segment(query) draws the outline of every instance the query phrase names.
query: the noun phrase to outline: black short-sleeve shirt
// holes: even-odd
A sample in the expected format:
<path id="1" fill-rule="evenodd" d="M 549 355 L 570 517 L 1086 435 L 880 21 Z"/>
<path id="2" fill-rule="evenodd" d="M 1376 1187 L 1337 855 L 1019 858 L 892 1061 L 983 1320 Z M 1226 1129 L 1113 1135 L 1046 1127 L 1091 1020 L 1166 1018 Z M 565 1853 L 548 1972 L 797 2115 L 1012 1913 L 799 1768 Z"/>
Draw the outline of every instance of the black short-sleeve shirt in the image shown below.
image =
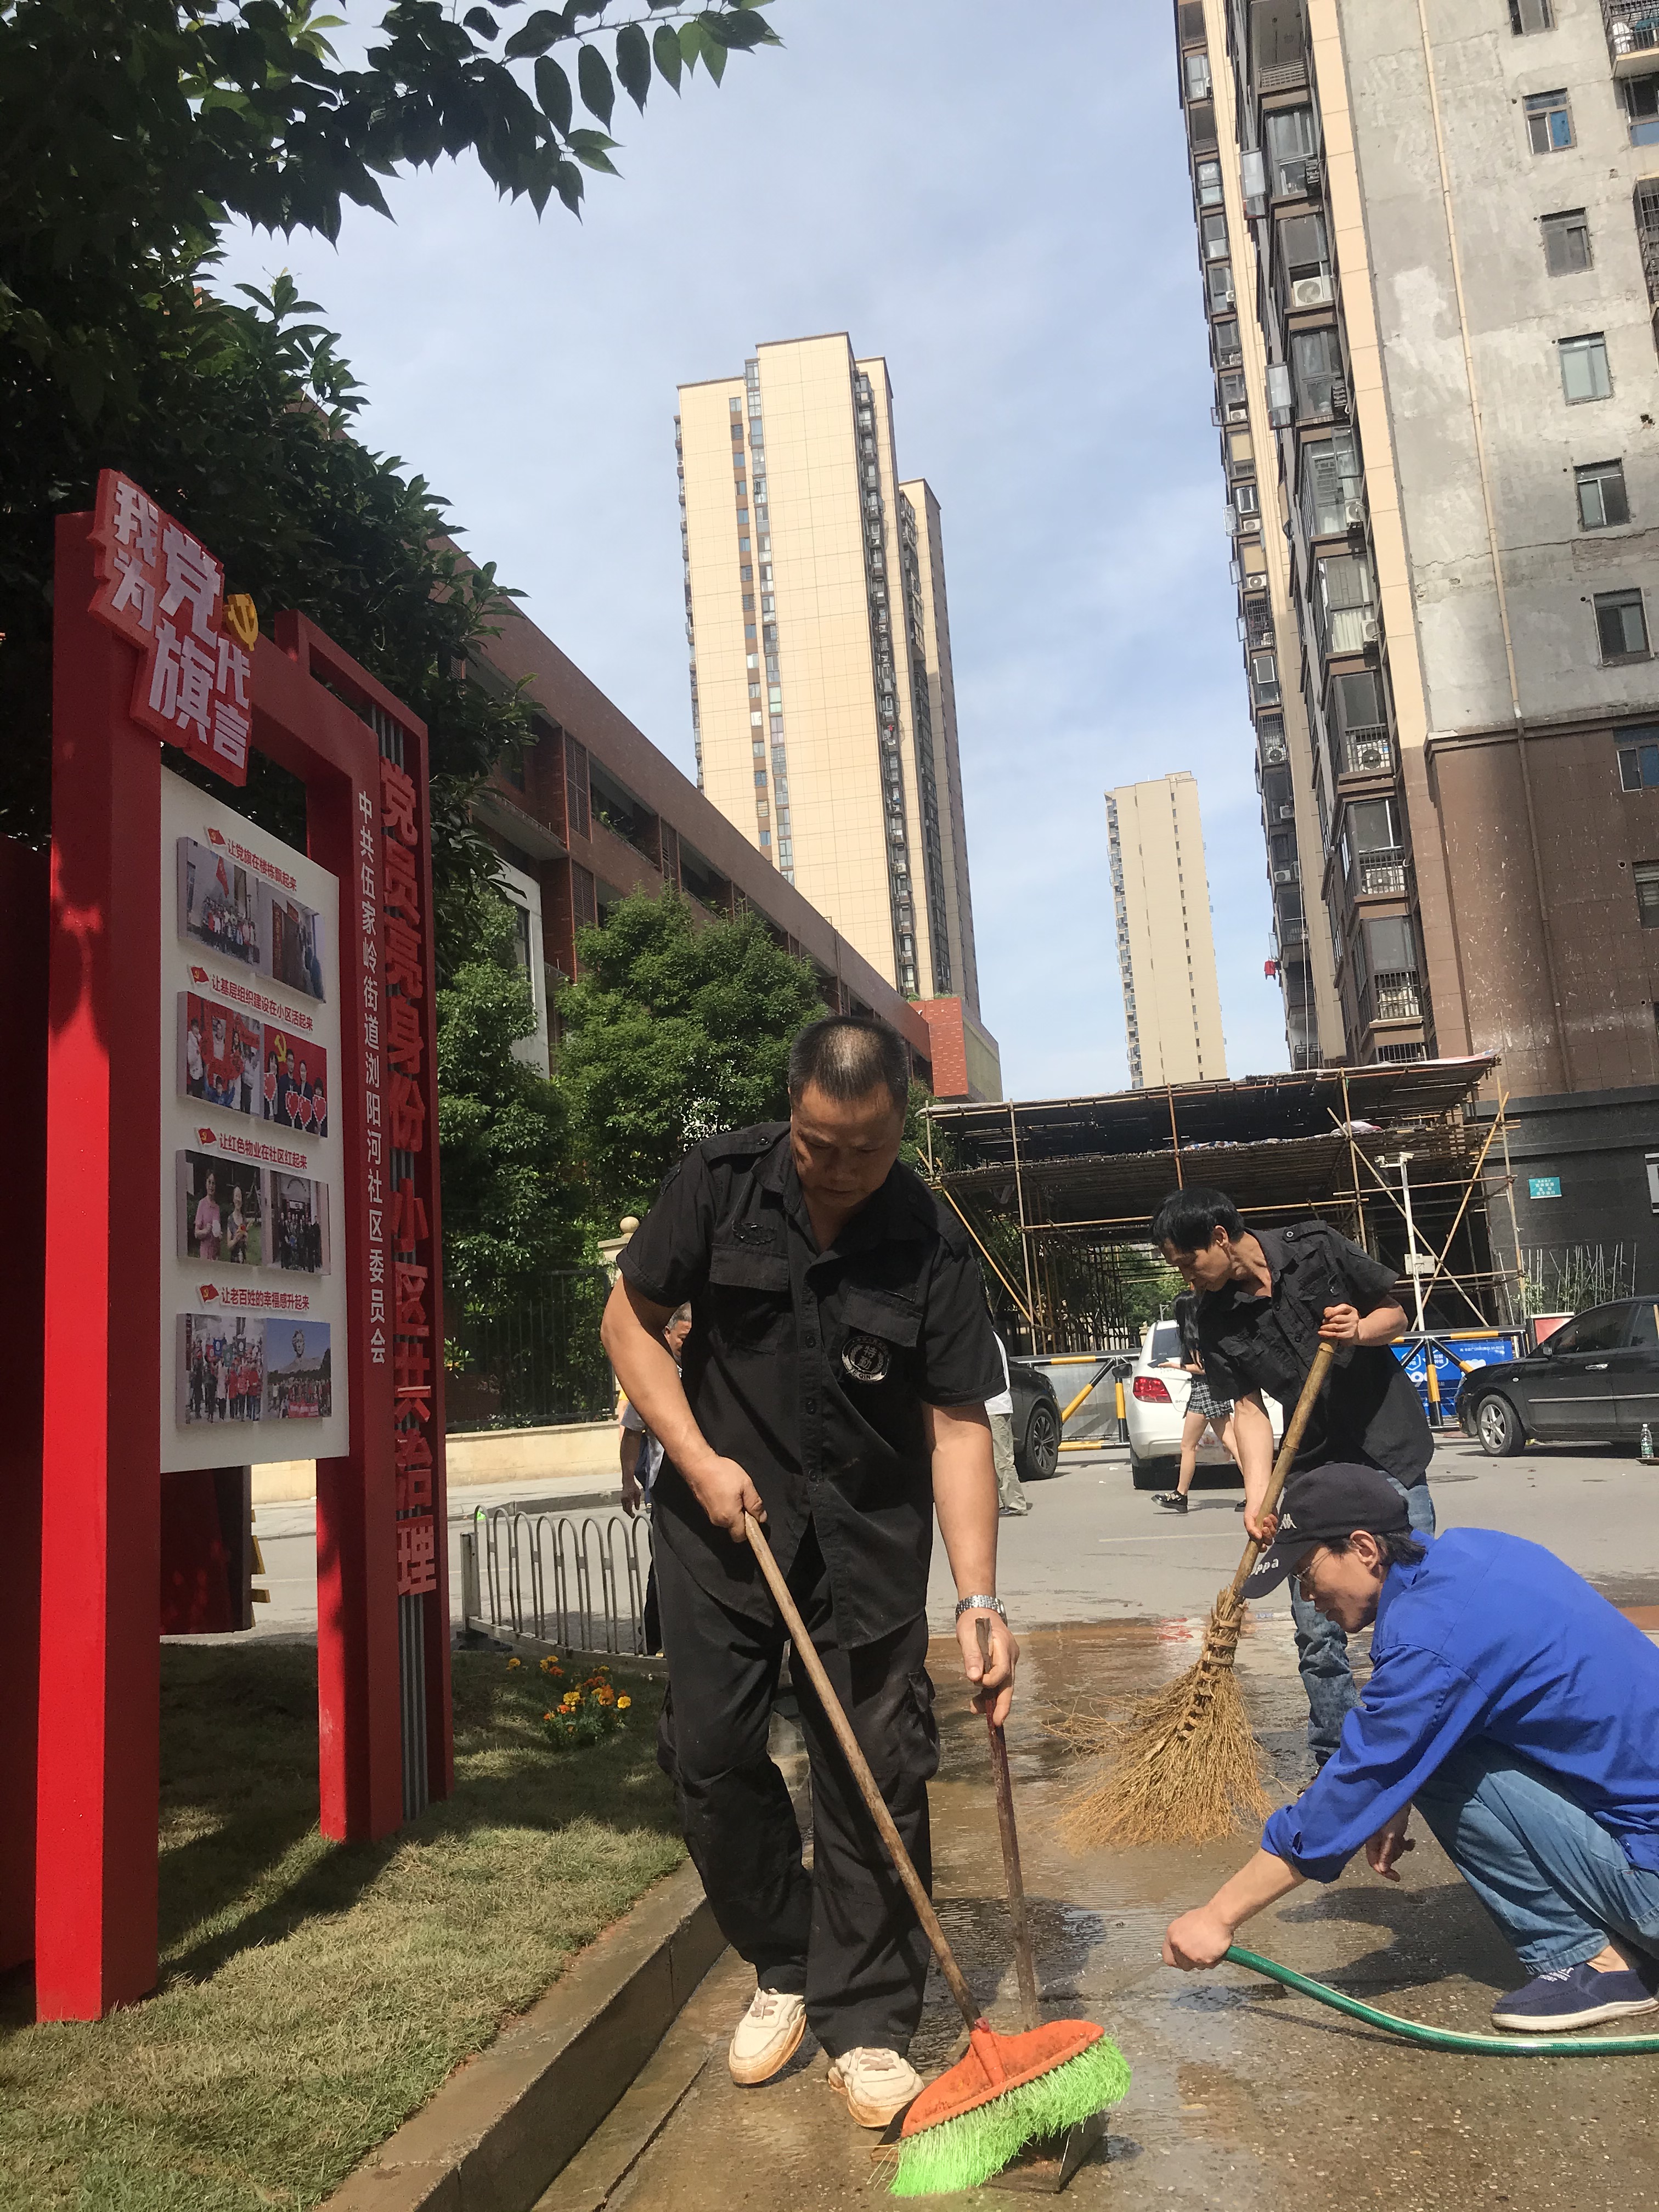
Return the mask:
<path id="1" fill-rule="evenodd" d="M 1288 1423 L 1318 1346 L 1318 1332 L 1327 1305 L 1350 1304 L 1363 1316 L 1396 1301 L 1394 1272 L 1322 1222 L 1311 1220 L 1285 1230 L 1256 1231 L 1272 1277 L 1272 1291 L 1264 1297 L 1237 1283 L 1201 1296 L 1197 1304 L 1197 1329 L 1206 1381 L 1215 1395 L 1236 1400 L 1255 1389 L 1279 1399 Z M 1375 1465 L 1408 1489 L 1425 1479 L 1434 1443 L 1416 1388 L 1389 1346 L 1346 1346 L 1340 1348 L 1321 1399 L 1315 1406 L 1293 1466 L 1294 1472 L 1332 1462 L 1357 1462 Z"/>
<path id="2" fill-rule="evenodd" d="M 810 1519 L 830 1574 L 838 1632 L 849 1644 L 873 1641 L 924 1611 L 933 1531 L 931 1471 L 923 1407 L 980 1404 L 1003 1388 L 1003 1370 L 969 1240 L 910 1170 L 899 1164 L 826 1251 L 819 1251 L 796 1176 L 785 1123 L 770 1123 L 707 1140 L 675 1168 L 618 1262 L 626 1280 L 653 1304 L 691 1304 L 691 1329 L 680 1358 L 691 1412 L 712 1449 L 744 1466 L 766 1505 L 770 1543 L 786 1572 Z M 653 1540 L 666 1544 L 709 1592 L 736 1610 L 769 1620 L 773 1608 L 748 1548 L 712 1526 L 671 1459 L 665 1459 L 653 1491 Z"/>

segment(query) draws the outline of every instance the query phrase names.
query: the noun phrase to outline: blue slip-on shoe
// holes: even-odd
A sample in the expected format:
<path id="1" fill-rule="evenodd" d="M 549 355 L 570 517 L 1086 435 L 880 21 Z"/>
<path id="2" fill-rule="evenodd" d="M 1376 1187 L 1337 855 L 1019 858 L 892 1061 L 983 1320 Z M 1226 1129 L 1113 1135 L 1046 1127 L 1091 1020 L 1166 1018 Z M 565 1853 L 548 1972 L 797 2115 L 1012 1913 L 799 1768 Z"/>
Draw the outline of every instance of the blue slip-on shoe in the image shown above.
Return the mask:
<path id="1" fill-rule="evenodd" d="M 1651 1968 L 1643 1971 L 1600 1971 L 1583 1964 L 1546 1972 L 1499 1999 L 1490 2015 L 1499 2029 L 1530 2033 L 1550 2033 L 1576 2029 L 1659 2008 L 1659 1972 Z"/>

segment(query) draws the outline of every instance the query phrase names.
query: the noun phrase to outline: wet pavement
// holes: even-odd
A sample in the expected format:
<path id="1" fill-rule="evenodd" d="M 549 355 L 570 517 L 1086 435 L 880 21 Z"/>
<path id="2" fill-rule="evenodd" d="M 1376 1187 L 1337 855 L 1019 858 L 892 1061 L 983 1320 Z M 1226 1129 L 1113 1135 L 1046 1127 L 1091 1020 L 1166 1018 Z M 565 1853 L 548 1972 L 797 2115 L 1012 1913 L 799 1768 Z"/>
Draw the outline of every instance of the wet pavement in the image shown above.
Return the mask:
<path id="1" fill-rule="evenodd" d="M 1645 2212 L 1659 2200 L 1659 2162 L 1651 2139 L 1659 2059 L 1465 2056 L 1419 2051 L 1232 1967 L 1187 1977 L 1161 1966 L 1162 1929 L 1174 1912 L 1205 1898 L 1249 1852 L 1249 1838 L 1209 1847 L 1072 1854 L 1058 1838 L 1056 1814 L 1079 1777 L 1068 1752 L 1041 1728 L 1042 1709 L 1082 1698 L 1115 1707 L 1190 1662 L 1202 1622 L 1177 1620 L 1040 1632 L 1028 1638 L 1011 1744 L 1044 2014 L 1097 2019 L 1121 2045 L 1135 2076 L 1103 2146 L 1066 2192 L 1080 2212 L 1103 2208 L 1385 2205 L 1402 2212 L 1510 2206 L 1525 2212 Z M 825 2058 L 810 2039 L 788 2070 L 760 2090 L 738 2090 L 726 2074 L 723 2044 L 753 1988 L 749 1972 L 728 1955 L 709 1973 L 641 2081 L 544 2202 L 543 2212 L 846 2212 L 884 2192 L 872 2173 L 870 2136 L 854 2127 L 824 2080 Z M 1491 1997 L 1521 1978 L 1514 1959 L 1426 1834 L 1393 1886 L 1356 1867 L 1328 1890 L 1307 1885 L 1249 1926 L 1250 1946 L 1394 2012 L 1437 2025 L 1487 2033 Z M 945 1757 L 933 1796 L 937 1899 L 947 1935 L 996 2025 L 1017 2027 L 984 1731 L 951 1684 L 954 1644 L 935 1645 Z M 1253 1717 L 1289 1795 L 1304 1778 L 1305 1710 L 1286 1620 L 1266 1620 L 1241 1643 L 1239 1669 Z M 953 2055 L 960 2023 L 936 1972 L 913 2057 L 927 2074 Z"/>

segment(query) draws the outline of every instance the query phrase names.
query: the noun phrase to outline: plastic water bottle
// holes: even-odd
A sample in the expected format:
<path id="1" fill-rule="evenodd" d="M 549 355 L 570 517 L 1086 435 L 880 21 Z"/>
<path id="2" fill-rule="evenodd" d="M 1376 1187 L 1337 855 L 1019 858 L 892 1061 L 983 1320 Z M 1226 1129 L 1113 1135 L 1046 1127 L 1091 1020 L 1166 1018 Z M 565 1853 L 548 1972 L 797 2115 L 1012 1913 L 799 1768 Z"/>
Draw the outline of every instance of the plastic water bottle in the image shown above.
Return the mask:
<path id="1" fill-rule="evenodd" d="M 1639 1449 L 1639 1458 L 1643 1463 L 1653 1464 L 1656 1455 L 1650 1425 L 1644 1422 L 1641 1428 Z"/>

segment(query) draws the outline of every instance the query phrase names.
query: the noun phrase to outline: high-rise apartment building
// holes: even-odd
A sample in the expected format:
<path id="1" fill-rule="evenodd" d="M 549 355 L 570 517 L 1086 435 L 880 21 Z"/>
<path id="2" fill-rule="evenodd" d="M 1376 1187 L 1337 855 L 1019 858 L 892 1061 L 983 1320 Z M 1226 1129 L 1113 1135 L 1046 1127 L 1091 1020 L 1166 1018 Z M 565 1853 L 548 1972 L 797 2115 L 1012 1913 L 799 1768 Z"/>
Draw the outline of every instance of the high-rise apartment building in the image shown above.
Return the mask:
<path id="1" fill-rule="evenodd" d="M 1197 781 L 1185 770 L 1115 790 L 1106 795 L 1109 846 L 1132 1086 L 1224 1079 L 1226 1066 Z"/>
<path id="2" fill-rule="evenodd" d="M 758 346 L 741 375 L 681 386 L 677 430 L 693 703 L 700 783 L 709 799 L 902 994 L 959 1000 L 981 1050 L 996 1051 L 981 1030 L 938 502 L 926 483 L 898 475 L 890 384 L 882 359 L 856 359 L 845 333 Z"/>
<path id="3" fill-rule="evenodd" d="M 1621 1152 L 1620 1204 L 1645 1227 L 1659 1067 L 1659 680 L 1652 654 L 1659 546 L 1659 11 L 1643 0 L 1185 0 L 1175 12 L 1237 586 L 1291 1045 L 1297 1064 L 1497 1051 L 1501 1084 L 1536 1139 L 1512 1137 L 1522 1243 L 1591 1235 L 1590 1187 L 1606 1213 L 1611 1165 L 1530 1176 L 1528 1166 L 1581 1149 Z"/>

